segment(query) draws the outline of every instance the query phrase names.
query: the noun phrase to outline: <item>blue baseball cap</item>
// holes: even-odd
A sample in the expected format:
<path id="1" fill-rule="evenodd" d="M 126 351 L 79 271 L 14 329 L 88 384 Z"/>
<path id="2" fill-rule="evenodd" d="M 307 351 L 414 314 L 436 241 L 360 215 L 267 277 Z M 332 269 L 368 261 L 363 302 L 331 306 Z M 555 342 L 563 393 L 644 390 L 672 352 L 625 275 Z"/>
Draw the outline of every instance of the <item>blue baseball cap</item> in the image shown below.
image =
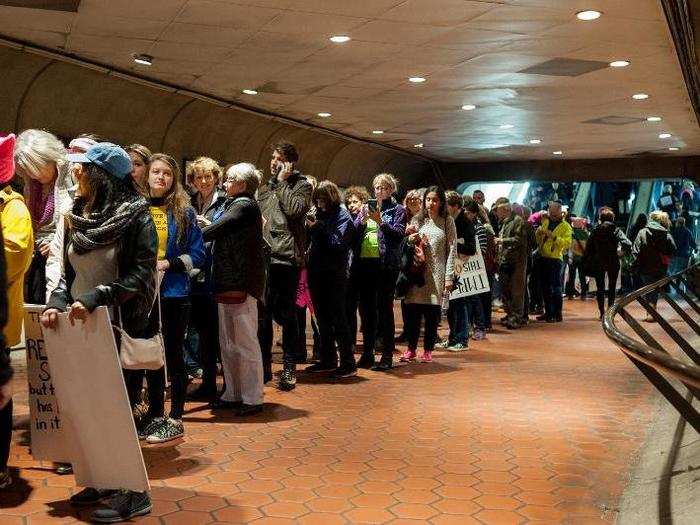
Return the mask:
<path id="1" fill-rule="evenodd" d="M 68 154 L 67 158 L 70 162 L 79 163 L 89 163 L 94 164 L 103 169 L 111 175 L 121 180 L 125 179 L 132 172 L 132 163 L 130 158 L 124 149 L 112 143 L 104 142 L 95 144 L 84 153 L 76 153 Z"/>

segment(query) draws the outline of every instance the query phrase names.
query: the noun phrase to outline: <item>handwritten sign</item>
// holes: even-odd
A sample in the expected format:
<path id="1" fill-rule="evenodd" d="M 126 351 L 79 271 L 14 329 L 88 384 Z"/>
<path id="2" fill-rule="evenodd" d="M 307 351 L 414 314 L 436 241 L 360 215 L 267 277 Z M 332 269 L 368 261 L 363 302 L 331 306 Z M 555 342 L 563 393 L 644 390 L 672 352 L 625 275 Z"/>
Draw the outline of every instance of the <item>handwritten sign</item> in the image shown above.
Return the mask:
<path id="1" fill-rule="evenodd" d="M 477 250 L 476 255 L 470 256 L 463 264 L 463 268 L 458 280 L 457 285 L 450 295 L 450 299 L 455 299 L 479 294 L 490 291 L 490 287 L 483 257 L 481 250 Z"/>
<path id="2" fill-rule="evenodd" d="M 70 462 L 70 441 L 66 438 L 64 421 L 59 407 L 48 358 L 45 349 L 45 344 L 40 323 L 40 316 L 45 306 L 35 305 L 24 305 L 24 321 L 26 345 L 28 392 L 28 400 L 30 411 L 31 448 L 33 457 L 38 460 L 61 462 Z"/>

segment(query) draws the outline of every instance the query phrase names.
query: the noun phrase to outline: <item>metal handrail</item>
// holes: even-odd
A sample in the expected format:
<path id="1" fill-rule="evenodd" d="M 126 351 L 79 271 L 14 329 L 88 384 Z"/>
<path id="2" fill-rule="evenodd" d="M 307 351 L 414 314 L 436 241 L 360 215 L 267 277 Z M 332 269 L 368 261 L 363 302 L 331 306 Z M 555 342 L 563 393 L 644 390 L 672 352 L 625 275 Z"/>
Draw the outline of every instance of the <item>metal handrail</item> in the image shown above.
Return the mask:
<path id="1" fill-rule="evenodd" d="M 700 264 L 696 264 L 676 274 L 663 278 L 617 300 L 604 315 L 603 328 L 608 338 L 614 342 L 645 376 L 666 398 L 696 430 L 700 431 L 700 415 L 689 400 L 685 399 L 663 375 L 668 375 L 683 383 L 696 398 L 700 396 L 700 354 L 658 311 L 648 300 L 648 295 L 656 293 L 666 301 L 686 324 L 700 337 L 700 324 L 665 291 L 668 286 L 672 286 L 687 303 L 687 308 L 700 315 L 700 297 L 694 292 L 695 298 L 683 290 L 681 284 L 689 285 L 686 277 L 689 273 L 700 269 Z M 692 362 L 683 361 L 669 354 L 657 340 L 627 311 L 626 307 L 635 302 L 641 304 L 647 312 L 678 345 Z M 637 340 L 622 332 L 615 323 L 617 318 L 622 318 L 632 329 L 641 340 Z"/>

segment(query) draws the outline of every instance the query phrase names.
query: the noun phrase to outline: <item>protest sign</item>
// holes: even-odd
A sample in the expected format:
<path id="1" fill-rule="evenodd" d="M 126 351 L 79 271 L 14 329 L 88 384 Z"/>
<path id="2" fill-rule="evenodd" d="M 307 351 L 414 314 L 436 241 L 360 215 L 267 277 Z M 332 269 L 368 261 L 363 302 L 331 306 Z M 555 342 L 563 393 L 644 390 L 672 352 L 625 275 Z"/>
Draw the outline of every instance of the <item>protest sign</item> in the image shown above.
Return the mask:
<path id="1" fill-rule="evenodd" d="M 136 491 L 144 491 L 149 489 L 148 479 L 134 423 L 107 309 L 101 306 L 90 314 L 85 322 L 77 321 L 73 324 L 68 320 L 68 314 L 59 314 L 56 330 L 44 330 L 47 354 L 52 364 L 53 379 L 67 430 L 73 441 L 72 454 L 76 485 L 103 489 L 128 489 Z"/>
<path id="2" fill-rule="evenodd" d="M 65 422 L 57 401 L 49 360 L 45 351 L 45 346 L 40 319 L 44 306 L 38 305 L 24 305 L 24 323 L 26 346 L 28 390 L 28 401 L 30 412 L 31 453 L 34 459 L 58 462 L 70 462 L 70 447 L 71 441 L 68 437 L 65 428 Z"/>
<path id="3" fill-rule="evenodd" d="M 450 295 L 450 300 L 484 293 L 490 290 L 488 278 L 483 257 L 481 250 L 477 249 L 475 255 L 469 256 L 467 260 L 463 262 L 463 267 L 455 288 Z"/>

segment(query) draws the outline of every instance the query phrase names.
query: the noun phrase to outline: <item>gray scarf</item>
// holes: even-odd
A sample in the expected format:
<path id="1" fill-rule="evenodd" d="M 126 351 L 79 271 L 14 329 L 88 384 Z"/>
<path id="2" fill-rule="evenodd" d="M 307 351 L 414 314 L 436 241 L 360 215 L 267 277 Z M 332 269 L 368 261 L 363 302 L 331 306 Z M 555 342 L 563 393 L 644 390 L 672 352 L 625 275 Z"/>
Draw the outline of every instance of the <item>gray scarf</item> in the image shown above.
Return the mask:
<path id="1" fill-rule="evenodd" d="M 133 219 L 148 208 L 148 204 L 145 199 L 139 198 L 132 201 L 123 203 L 112 211 L 106 211 L 91 213 L 88 218 L 71 213 L 67 214 L 71 224 L 70 239 L 78 253 L 84 253 L 91 250 L 106 247 L 117 241 L 127 229 Z"/>

